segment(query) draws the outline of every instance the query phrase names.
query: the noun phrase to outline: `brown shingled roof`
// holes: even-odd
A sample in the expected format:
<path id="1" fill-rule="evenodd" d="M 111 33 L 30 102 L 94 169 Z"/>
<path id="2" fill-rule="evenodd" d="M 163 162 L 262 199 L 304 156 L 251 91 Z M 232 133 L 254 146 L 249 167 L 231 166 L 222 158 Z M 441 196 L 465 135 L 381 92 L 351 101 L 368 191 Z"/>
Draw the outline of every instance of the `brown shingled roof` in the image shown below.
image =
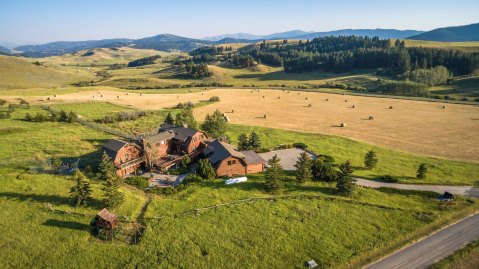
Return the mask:
<path id="1" fill-rule="evenodd" d="M 104 208 L 97 214 L 98 217 L 110 223 L 112 223 L 116 221 L 117 219 L 116 215 L 115 215 L 107 210 L 108 209 Z"/>

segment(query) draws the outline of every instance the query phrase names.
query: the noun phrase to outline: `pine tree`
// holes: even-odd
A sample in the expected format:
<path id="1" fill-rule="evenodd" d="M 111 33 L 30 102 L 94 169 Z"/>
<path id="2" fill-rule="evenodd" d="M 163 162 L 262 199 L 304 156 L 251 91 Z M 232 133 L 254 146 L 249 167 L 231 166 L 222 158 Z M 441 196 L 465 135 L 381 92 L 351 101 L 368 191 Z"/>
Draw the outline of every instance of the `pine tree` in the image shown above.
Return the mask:
<path id="1" fill-rule="evenodd" d="M 75 183 L 75 187 L 74 185 L 70 190 L 70 195 L 75 206 L 86 206 L 89 199 L 90 201 L 92 192 L 89 181 L 80 170 L 76 170 L 73 175 L 73 179 Z"/>
<path id="2" fill-rule="evenodd" d="M 71 123 L 76 121 L 78 117 L 77 114 L 72 111 L 70 111 L 68 115 L 68 117 L 67 122 Z"/>
<path id="3" fill-rule="evenodd" d="M 168 113 L 164 121 L 164 124 L 168 124 L 173 125 L 175 122 L 173 115 L 172 116 L 171 112 L 168 112 Z"/>
<path id="4" fill-rule="evenodd" d="M 334 181 L 336 181 L 337 177 L 337 172 L 334 168 L 330 162 L 327 162 L 322 160 L 318 158 L 318 159 L 314 160 L 313 163 L 312 168 L 312 172 L 313 176 L 316 180 L 329 182 Z"/>
<path id="5" fill-rule="evenodd" d="M 28 121 L 32 121 L 32 115 L 31 117 L 30 113 L 26 113 L 25 120 Z"/>
<path id="6" fill-rule="evenodd" d="M 184 108 L 181 112 L 177 114 L 175 121 L 175 124 L 178 125 L 183 125 L 185 124 L 190 128 L 196 129 L 197 125 L 197 123 L 194 117 L 192 108 L 188 106 L 189 107 Z"/>
<path id="7" fill-rule="evenodd" d="M 283 168 L 280 163 L 280 160 L 277 155 L 274 155 L 272 159 L 268 160 L 268 167 L 265 173 L 265 184 L 264 186 L 266 191 L 272 193 L 276 193 L 280 191 L 282 187 L 281 181 L 280 181 L 282 176 L 284 172 Z"/>
<path id="8" fill-rule="evenodd" d="M 302 152 L 295 165 L 296 171 L 296 179 L 298 183 L 303 183 L 312 179 L 312 161 L 308 154 L 306 152 Z"/>
<path id="9" fill-rule="evenodd" d="M 216 178 L 216 172 L 211 163 L 208 159 L 200 159 L 198 162 L 198 166 L 197 173 L 204 179 L 212 179 Z"/>
<path id="10" fill-rule="evenodd" d="M 416 176 L 418 179 L 422 179 L 426 178 L 427 171 L 428 169 L 426 164 L 422 163 L 421 163 L 418 168 Z"/>
<path id="11" fill-rule="evenodd" d="M 67 113 L 63 110 L 60 111 L 59 121 L 63 122 L 67 122 L 68 121 L 68 117 Z"/>
<path id="12" fill-rule="evenodd" d="M 101 161 L 99 167 L 99 173 L 97 174 L 97 178 L 101 180 L 107 180 L 109 174 L 115 174 L 116 176 L 116 169 L 111 159 L 105 151 L 104 150 L 101 159 Z"/>
<path id="13" fill-rule="evenodd" d="M 114 208 L 118 206 L 123 203 L 124 199 L 124 194 L 119 191 L 120 185 L 120 179 L 116 173 L 115 174 L 109 173 L 107 173 L 106 178 L 106 180 L 103 187 L 105 199 L 104 198 L 105 205 L 109 208 Z"/>
<path id="14" fill-rule="evenodd" d="M 253 131 L 250 135 L 249 140 L 249 145 L 251 149 L 255 150 L 259 150 L 261 147 L 261 142 L 259 137 L 257 133 Z"/>
<path id="15" fill-rule="evenodd" d="M 220 138 L 224 136 L 225 136 L 227 128 L 227 123 L 224 116 L 223 115 L 219 110 L 215 110 L 215 112 L 211 115 L 207 114 L 203 123 L 201 127 L 208 135 L 214 138 Z"/>
<path id="16" fill-rule="evenodd" d="M 345 196 L 352 196 L 355 186 L 353 178 L 351 177 L 352 171 L 349 160 L 345 163 L 340 165 L 340 171 L 338 174 L 338 176 L 336 188 L 339 194 Z"/>
<path id="17" fill-rule="evenodd" d="M 238 137 L 238 150 L 246 150 L 250 149 L 250 146 L 248 138 L 246 134 L 245 133 L 241 133 Z"/>
<path id="18" fill-rule="evenodd" d="M 372 149 L 365 154 L 364 161 L 365 167 L 368 169 L 372 169 L 377 166 L 378 160 L 378 159 L 376 154 Z"/>

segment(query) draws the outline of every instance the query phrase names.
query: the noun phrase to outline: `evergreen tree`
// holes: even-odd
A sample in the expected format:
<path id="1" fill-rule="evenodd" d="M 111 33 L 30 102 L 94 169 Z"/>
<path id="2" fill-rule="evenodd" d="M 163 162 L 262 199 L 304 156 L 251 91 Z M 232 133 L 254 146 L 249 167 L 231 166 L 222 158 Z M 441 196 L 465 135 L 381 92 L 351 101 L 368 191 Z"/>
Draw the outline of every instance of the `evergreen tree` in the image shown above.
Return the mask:
<path id="1" fill-rule="evenodd" d="M 168 124 L 173 125 L 175 122 L 175 120 L 172 114 L 170 113 L 172 112 L 168 112 L 168 113 L 164 121 L 164 124 Z"/>
<path id="2" fill-rule="evenodd" d="M 191 163 L 191 159 L 187 154 L 183 159 L 181 163 L 181 165 L 183 168 L 187 168 L 190 163 Z"/>
<path id="3" fill-rule="evenodd" d="M 89 181 L 80 170 L 76 170 L 73 175 L 73 179 L 75 183 L 75 184 L 70 190 L 70 195 L 72 199 L 75 206 L 79 206 L 83 205 L 83 206 L 87 204 L 88 200 L 90 200 L 92 191 L 90 185 Z"/>
<path id="4" fill-rule="evenodd" d="M 422 179 L 426 178 L 426 176 L 428 169 L 426 164 L 422 163 L 421 163 L 418 168 L 416 176 L 418 179 Z"/>
<path id="5" fill-rule="evenodd" d="M 338 177 L 337 181 L 336 188 L 339 194 L 345 196 L 352 196 L 355 186 L 353 178 L 351 177 L 352 171 L 349 160 L 345 163 L 340 165 L 340 172 L 338 173 Z"/>
<path id="6" fill-rule="evenodd" d="M 105 199 L 104 200 L 105 203 L 108 208 L 114 208 L 118 206 L 123 203 L 124 199 L 124 194 L 119 191 L 120 185 L 121 185 L 120 180 L 120 179 L 116 173 L 112 174 L 113 173 L 107 173 L 106 176 L 106 180 L 103 187 Z"/>
<path id="7" fill-rule="evenodd" d="M 207 179 L 212 179 L 216 178 L 216 172 L 211 163 L 208 159 L 200 159 L 198 162 L 198 167 L 197 172 L 202 178 Z"/>
<path id="8" fill-rule="evenodd" d="M 268 160 L 268 167 L 265 173 L 265 186 L 264 186 L 266 191 L 272 193 L 276 193 L 280 191 L 282 187 L 281 178 L 282 177 L 284 172 L 283 168 L 280 163 L 280 160 L 277 155 L 274 155 L 272 159 Z"/>
<path id="9" fill-rule="evenodd" d="M 378 159 L 376 154 L 372 149 L 365 154 L 364 161 L 365 167 L 368 169 L 372 169 L 377 166 L 378 160 Z"/>
<path id="10" fill-rule="evenodd" d="M 207 114 L 203 123 L 201 127 L 208 135 L 214 138 L 220 138 L 225 136 L 227 129 L 227 123 L 224 116 L 223 115 L 219 110 L 215 110 L 215 112 L 211 115 Z"/>
<path id="11" fill-rule="evenodd" d="M 241 133 L 238 137 L 238 150 L 249 150 L 250 148 L 250 146 L 248 138 L 246 134 L 245 133 Z"/>
<path id="12" fill-rule="evenodd" d="M 190 128 L 196 129 L 197 125 L 197 123 L 194 117 L 192 108 L 188 106 L 189 107 L 184 108 L 181 112 L 177 114 L 175 121 L 175 124 L 178 125 L 182 125 L 186 124 Z"/>
<path id="13" fill-rule="evenodd" d="M 31 117 L 30 113 L 26 113 L 25 118 L 26 121 L 32 121 L 32 115 Z"/>
<path id="14" fill-rule="evenodd" d="M 261 147 L 261 142 L 259 137 L 257 133 L 253 131 L 250 135 L 249 140 L 249 147 L 254 150 L 259 150 Z"/>
<path id="15" fill-rule="evenodd" d="M 115 174 L 116 176 L 116 169 L 111 159 L 105 151 L 104 150 L 101 159 L 101 161 L 99 167 L 99 173 L 97 174 L 97 178 L 101 180 L 107 180 L 109 174 Z"/>
<path id="16" fill-rule="evenodd" d="M 71 123 L 76 121 L 78 117 L 77 114 L 72 111 L 70 111 L 70 114 L 69 112 L 67 122 Z"/>
<path id="17" fill-rule="evenodd" d="M 312 161 L 308 154 L 306 152 L 302 152 L 295 165 L 296 171 L 296 179 L 298 183 L 303 183 L 312 179 Z"/>
<path id="18" fill-rule="evenodd" d="M 331 163 L 322 160 L 318 158 L 318 159 L 314 160 L 312 166 L 312 173 L 315 180 L 322 181 L 330 182 L 332 181 L 336 181 L 337 177 L 337 172 L 334 168 Z"/>
<path id="19" fill-rule="evenodd" d="M 68 122 L 68 117 L 67 113 L 63 110 L 60 111 L 59 121 L 64 122 Z"/>

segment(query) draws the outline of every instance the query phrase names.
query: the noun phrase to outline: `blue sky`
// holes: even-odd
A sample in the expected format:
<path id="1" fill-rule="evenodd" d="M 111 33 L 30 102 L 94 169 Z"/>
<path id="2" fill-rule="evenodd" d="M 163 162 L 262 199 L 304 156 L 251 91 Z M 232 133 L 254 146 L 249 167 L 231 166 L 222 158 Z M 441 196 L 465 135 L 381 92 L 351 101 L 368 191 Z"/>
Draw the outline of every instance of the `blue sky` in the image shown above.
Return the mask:
<path id="1" fill-rule="evenodd" d="M 435 0 L 363 1 L 341 0 L 328 1 L 316 0 L 240 0 L 216 0 L 150 1 L 100 0 L 96 1 L 86 0 L 79 1 L 57 0 L 0 0 L 0 42 L 31 43 L 41 43 L 62 40 L 80 40 L 122 37 L 131 38 L 139 38 L 164 33 L 200 38 L 206 36 L 228 33 L 245 32 L 256 34 L 266 34 L 296 29 L 311 31 L 324 31 L 348 28 L 388 28 L 428 30 L 441 27 L 479 22 L 479 0 Z"/>

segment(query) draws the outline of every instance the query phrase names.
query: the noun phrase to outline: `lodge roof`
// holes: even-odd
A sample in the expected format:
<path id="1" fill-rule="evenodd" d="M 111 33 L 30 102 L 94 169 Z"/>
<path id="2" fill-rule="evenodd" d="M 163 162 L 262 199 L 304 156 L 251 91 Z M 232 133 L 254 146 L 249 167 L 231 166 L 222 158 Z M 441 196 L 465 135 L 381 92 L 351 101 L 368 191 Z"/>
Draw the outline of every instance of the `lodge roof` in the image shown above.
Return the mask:
<path id="1" fill-rule="evenodd" d="M 181 141 L 185 141 L 190 137 L 194 136 L 198 131 L 195 129 L 182 126 L 178 126 L 167 124 L 165 124 L 160 127 L 158 133 L 168 132 L 169 131 L 174 133 L 175 134 L 174 139 Z"/>
<path id="2" fill-rule="evenodd" d="M 104 208 L 97 214 L 97 218 L 98 217 L 110 223 L 116 222 L 117 218 L 116 215 L 115 215 L 107 210 L 108 209 Z"/>
<path id="3" fill-rule="evenodd" d="M 157 143 L 166 140 L 171 139 L 175 137 L 175 133 L 170 131 L 163 131 L 161 132 L 144 138 L 147 143 Z"/>
<path id="4" fill-rule="evenodd" d="M 114 140 L 109 140 L 108 142 L 104 144 L 102 149 L 103 149 L 112 160 L 115 159 L 116 156 L 118 151 L 123 147 L 128 144 L 130 144 L 127 142 L 122 140 L 118 140 L 112 139 Z"/>
<path id="5" fill-rule="evenodd" d="M 265 163 L 265 160 L 259 155 L 254 151 L 252 150 L 248 150 L 244 151 L 241 151 L 245 157 L 245 162 L 248 164 L 254 164 L 261 163 Z"/>
<path id="6" fill-rule="evenodd" d="M 220 142 L 219 140 L 212 140 L 207 142 L 207 146 L 204 150 L 204 153 L 209 160 L 214 165 L 230 157 L 235 157 L 243 160 L 247 165 L 250 164 L 263 163 L 265 162 L 257 153 L 252 150 L 242 151 L 237 151 L 233 146 L 229 144 L 224 142 Z"/>

